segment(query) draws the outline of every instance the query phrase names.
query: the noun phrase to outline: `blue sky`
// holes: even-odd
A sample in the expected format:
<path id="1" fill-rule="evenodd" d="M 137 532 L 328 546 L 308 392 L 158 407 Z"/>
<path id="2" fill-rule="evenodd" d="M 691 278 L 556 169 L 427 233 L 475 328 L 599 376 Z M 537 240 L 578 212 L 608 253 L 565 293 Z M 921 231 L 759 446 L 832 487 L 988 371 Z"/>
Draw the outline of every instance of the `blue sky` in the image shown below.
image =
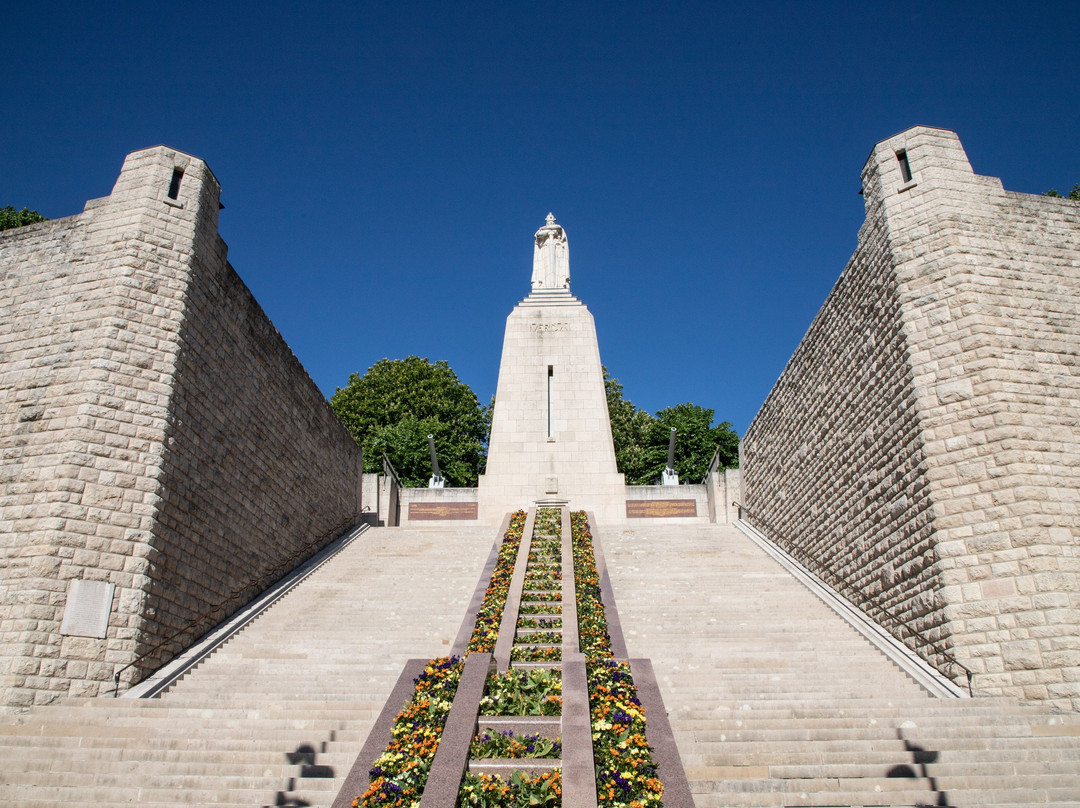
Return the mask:
<path id="1" fill-rule="evenodd" d="M 602 358 L 635 404 L 650 411 L 688 401 L 711 408 L 742 435 L 850 256 L 863 215 L 858 174 L 874 143 L 917 123 L 957 130 L 976 172 L 1001 177 L 1007 189 L 1035 193 L 1080 183 L 1080 2 L 914 2 L 899 3 L 341 3 L 24 4 L 6 11 L 0 47 L 0 205 L 28 206 L 52 218 L 80 213 L 85 199 L 108 195 L 126 152 L 163 143 L 206 159 L 224 187 L 220 228 L 231 262 L 327 396 L 382 357 L 423 356 L 445 360 L 485 403 L 495 391 L 505 316 L 529 288 L 533 233 L 552 210 L 569 236 L 572 288 L 596 318 Z"/>

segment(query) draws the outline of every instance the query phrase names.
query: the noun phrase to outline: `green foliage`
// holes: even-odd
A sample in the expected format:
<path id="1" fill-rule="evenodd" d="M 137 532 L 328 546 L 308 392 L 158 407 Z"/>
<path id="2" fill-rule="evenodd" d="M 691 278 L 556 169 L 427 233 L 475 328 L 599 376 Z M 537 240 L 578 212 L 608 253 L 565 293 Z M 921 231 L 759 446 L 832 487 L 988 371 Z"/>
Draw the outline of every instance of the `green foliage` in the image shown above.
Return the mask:
<path id="1" fill-rule="evenodd" d="M 625 474 L 627 483 L 637 485 L 653 484 L 659 479 L 666 465 L 670 428 L 676 427 L 675 470 L 681 480 L 696 483 L 704 477 L 714 454 L 719 446 L 721 469 L 738 467 L 738 437 L 729 421 L 712 426 L 714 411 L 688 403 L 661 410 L 654 417 L 623 398 L 621 384 L 604 369 L 605 382 L 618 470 Z"/>
<path id="2" fill-rule="evenodd" d="M 19 212 L 13 206 L 8 206 L 0 210 L 0 231 L 11 229 L 41 222 L 48 221 L 46 217 L 40 215 L 38 212 L 29 210 L 25 207 Z"/>
<path id="3" fill-rule="evenodd" d="M 537 668 L 528 670 L 511 669 L 504 673 L 492 673 L 489 677 L 485 694 L 481 702 L 481 711 L 487 714 L 522 716 L 529 715 L 560 715 L 562 702 L 561 691 L 561 672 L 556 669 Z"/>
<path id="4" fill-rule="evenodd" d="M 495 404 L 495 395 L 492 395 L 489 405 L 482 408 L 482 413 L 484 428 L 484 432 L 485 462 L 486 460 L 486 452 L 490 442 L 491 431 Z M 480 472 L 483 473 L 483 467 Z"/>
<path id="5" fill-rule="evenodd" d="M 1070 192 L 1067 197 L 1065 197 L 1054 189 L 1051 189 L 1044 193 L 1045 196 L 1057 198 L 1067 198 L 1067 199 L 1080 201 L 1080 183 L 1077 183 Z"/>
<path id="6" fill-rule="evenodd" d="M 506 731 L 501 733 L 485 730 L 475 737 L 470 748 L 470 756 L 475 759 L 559 758 L 561 751 L 561 741 L 558 737 L 554 739 L 538 734 L 518 735 L 511 731 Z"/>
<path id="7" fill-rule="evenodd" d="M 519 770 L 513 772 L 508 782 L 498 775 L 465 773 L 459 792 L 458 805 L 462 808 L 557 808 L 561 803 L 561 770 L 557 769 L 533 777 L 524 774 Z"/>
<path id="8" fill-rule="evenodd" d="M 431 362 L 425 358 L 411 356 L 402 360 L 383 359 L 371 367 L 363 377 L 351 373 L 347 386 L 336 390 L 330 402 L 340 419 L 364 450 L 365 471 L 381 471 L 383 452 L 387 455 L 404 484 L 408 486 L 425 486 L 431 474 L 427 435 L 433 434 L 442 475 L 450 486 L 474 486 L 484 457 L 486 435 L 484 413 L 473 391 L 458 379 L 445 361 Z"/>
<path id="9" fill-rule="evenodd" d="M 604 378 L 611 424 L 617 467 L 620 472 L 624 473 L 629 484 L 647 484 L 655 481 L 648 478 L 650 443 L 654 418 L 650 414 L 638 408 L 622 396 L 622 385 L 604 369 Z"/>
<path id="10" fill-rule="evenodd" d="M 722 468 L 733 468 L 738 466 L 738 438 L 729 422 L 724 422 L 716 426 L 712 425 L 714 410 L 687 403 L 662 410 L 657 413 L 653 428 L 652 447 L 660 449 L 662 455 L 653 461 L 654 479 L 658 477 L 666 465 L 668 441 L 671 427 L 676 427 L 675 457 L 674 467 L 681 480 L 697 483 L 703 479 L 718 447 L 720 451 L 720 463 Z"/>

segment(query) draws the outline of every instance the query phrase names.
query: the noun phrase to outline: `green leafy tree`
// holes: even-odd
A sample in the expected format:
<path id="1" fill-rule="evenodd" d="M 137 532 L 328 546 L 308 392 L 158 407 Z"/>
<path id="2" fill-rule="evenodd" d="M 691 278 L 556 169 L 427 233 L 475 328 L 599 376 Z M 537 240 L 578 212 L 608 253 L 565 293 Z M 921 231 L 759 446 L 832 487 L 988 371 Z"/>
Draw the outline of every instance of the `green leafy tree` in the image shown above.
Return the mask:
<path id="1" fill-rule="evenodd" d="M 676 428 L 674 468 L 681 480 L 696 483 L 701 481 L 707 472 L 713 457 L 719 447 L 721 468 L 733 468 L 738 466 L 738 438 L 728 421 L 713 427 L 714 410 L 688 403 L 660 410 L 656 415 L 650 442 L 654 453 L 651 468 L 651 481 L 658 478 L 666 465 L 670 428 Z"/>
<path id="2" fill-rule="evenodd" d="M 1044 193 L 1045 196 L 1057 198 L 1066 198 L 1072 200 L 1076 200 L 1080 201 L 1080 184 L 1076 184 L 1067 196 L 1065 197 L 1053 188 Z"/>
<path id="3" fill-rule="evenodd" d="M 489 406 L 482 408 L 482 413 L 484 428 L 484 447 L 485 455 L 480 473 L 484 473 L 484 467 L 486 467 L 486 456 L 487 450 L 490 444 L 491 433 L 496 396 L 492 394 Z"/>
<path id="4" fill-rule="evenodd" d="M 654 419 L 649 413 L 636 407 L 633 403 L 624 399 L 622 394 L 623 386 L 604 369 L 604 379 L 617 466 L 618 470 L 624 474 L 629 484 L 643 484 L 638 481 L 647 478 L 650 459 L 648 448 Z"/>
<path id="5" fill-rule="evenodd" d="M 738 436 L 727 421 L 713 427 L 714 411 L 688 403 L 661 410 L 654 416 L 638 408 L 623 397 L 621 384 L 604 369 L 605 383 L 618 471 L 624 473 L 628 484 L 645 485 L 657 483 L 666 465 L 670 428 L 676 427 L 675 470 L 683 481 L 698 482 L 705 476 L 714 454 L 719 448 L 721 468 L 738 467 Z"/>
<path id="6" fill-rule="evenodd" d="M 48 221 L 46 217 L 42 216 L 36 211 L 30 211 L 25 207 L 19 212 L 13 206 L 8 206 L 0 210 L 0 231 L 11 229 L 44 221 Z"/>
<path id="7" fill-rule="evenodd" d="M 407 486 L 425 486 L 431 473 L 427 434 L 434 435 L 441 473 L 449 486 L 475 486 L 485 452 L 486 431 L 484 411 L 470 387 L 459 380 L 446 362 L 411 356 L 402 360 L 381 359 L 363 375 L 351 374 L 347 386 L 336 390 L 330 403 L 346 427 L 365 451 L 364 471 L 380 471 L 384 451 L 403 482 Z"/>

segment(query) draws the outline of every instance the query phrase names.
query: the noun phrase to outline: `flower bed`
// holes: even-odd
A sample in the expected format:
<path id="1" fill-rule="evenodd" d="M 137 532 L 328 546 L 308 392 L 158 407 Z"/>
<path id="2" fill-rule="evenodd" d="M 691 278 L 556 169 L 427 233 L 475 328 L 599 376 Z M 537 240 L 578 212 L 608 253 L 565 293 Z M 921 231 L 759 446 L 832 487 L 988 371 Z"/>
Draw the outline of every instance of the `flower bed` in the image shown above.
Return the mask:
<path id="1" fill-rule="evenodd" d="M 522 644 L 533 645 L 537 644 L 544 645 L 560 644 L 562 640 L 561 634 L 549 631 L 535 631 L 528 634 L 519 634 L 517 637 L 517 642 Z"/>
<path id="2" fill-rule="evenodd" d="M 488 679 L 485 695 L 481 701 L 481 712 L 488 715 L 519 716 L 537 715 L 552 716 L 561 715 L 561 671 L 546 669 L 534 669 L 526 671 L 512 670 L 502 673 L 492 673 Z"/>
<path id="3" fill-rule="evenodd" d="M 477 759 L 556 758 L 561 756 L 561 744 L 558 738 L 553 739 L 539 734 L 518 735 L 509 730 L 499 733 L 486 730 L 477 734 L 470 748 L 471 757 Z"/>
<path id="4" fill-rule="evenodd" d="M 562 628 L 562 617 L 549 617 L 541 615 L 519 615 L 519 619 L 516 628 L 521 629 L 543 630 L 550 629 Z"/>
<path id="5" fill-rule="evenodd" d="M 587 664 L 593 735 L 594 764 L 596 769 L 598 805 L 622 808 L 659 808 L 662 804 L 663 785 L 656 775 L 656 769 L 645 734 L 645 713 L 638 699 L 628 663 L 607 659 Z"/>
<path id="6" fill-rule="evenodd" d="M 515 771 L 508 783 L 498 776 L 466 774 L 459 793 L 459 805 L 471 808 L 541 808 L 545 806 L 557 806 L 561 804 L 561 773 L 557 770 L 534 777 L 527 776 Z"/>
<path id="7" fill-rule="evenodd" d="M 561 510 L 542 508 L 537 510 L 527 563 L 519 615 L 524 615 L 525 627 L 537 629 L 530 639 L 539 638 L 543 643 L 536 645 L 521 637 L 517 638 L 510 657 L 511 661 L 559 661 L 561 657 L 561 635 L 541 632 L 554 620 L 561 626 L 560 556 Z M 561 672 L 544 668 L 527 671 L 514 670 L 490 675 L 480 709 L 488 714 L 511 715 L 558 715 L 561 711 Z M 488 807 L 503 806 L 558 806 L 561 802 L 561 773 L 556 770 L 534 777 L 515 771 L 508 782 L 497 775 L 466 774 L 459 792 L 459 805 Z M 538 736 L 495 735 L 484 733 L 473 741 L 472 757 L 556 757 L 562 752 L 558 742 Z M 555 614 L 558 618 L 529 618 L 530 614 Z"/>
<path id="8" fill-rule="evenodd" d="M 559 603 L 562 599 L 561 591 L 554 590 L 548 591 L 530 591 L 523 592 L 522 599 L 537 603 Z"/>
<path id="9" fill-rule="evenodd" d="M 556 662 L 562 660 L 562 646 L 545 646 L 515 645 L 511 650 L 510 661 L 521 662 Z"/>
<path id="10" fill-rule="evenodd" d="M 419 802 L 464 666 L 460 659 L 452 657 L 431 660 L 417 681 L 413 697 L 395 719 L 391 741 L 369 771 L 370 784 L 367 790 L 353 801 L 354 808 L 414 808 Z M 524 510 L 513 514 L 499 550 L 497 559 L 466 653 L 492 651 L 495 644 L 526 519 Z"/>
<path id="11" fill-rule="evenodd" d="M 530 571 L 526 573 L 524 580 L 527 584 L 533 582 L 554 583 L 561 580 L 561 572 L 557 569 L 544 567 L 533 570 L 533 566 L 530 561 Z"/>
<path id="12" fill-rule="evenodd" d="M 661 808 L 663 785 L 656 775 L 656 769 L 645 734 L 645 712 L 638 699 L 628 663 L 613 661 L 599 584 L 599 578 L 586 514 L 580 511 L 570 514 L 580 646 L 585 655 L 593 736 L 593 751 L 596 770 L 598 806 L 617 808 Z"/>
<path id="13" fill-rule="evenodd" d="M 413 697 L 396 718 L 392 731 L 392 740 L 370 770 L 371 783 L 364 794 L 353 801 L 354 808 L 402 808 L 418 805 L 465 664 L 457 656 L 431 660 L 417 679 Z"/>
<path id="14" fill-rule="evenodd" d="M 497 560 L 481 606 L 479 610 L 467 652 L 493 652 L 495 646 L 519 548 L 521 543 L 527 513 L 519 510 L 512 515 L 510 523 L 499 550 Z"/>

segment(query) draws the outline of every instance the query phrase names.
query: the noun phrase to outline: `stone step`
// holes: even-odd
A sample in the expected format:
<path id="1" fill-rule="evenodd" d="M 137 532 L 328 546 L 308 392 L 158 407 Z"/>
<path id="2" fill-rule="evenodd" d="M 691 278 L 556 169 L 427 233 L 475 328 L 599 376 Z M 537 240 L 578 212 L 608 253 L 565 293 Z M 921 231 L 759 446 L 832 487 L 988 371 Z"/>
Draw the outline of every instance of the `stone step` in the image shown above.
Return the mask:
<path id="1" fill-rule="evenodd" d="M 61 805 L 67 808 L 98 808 L 134 803 L 151 808 L 189 808 L 193 805 L 261 806 L 287 805 L 330 806 L 335 792 L 320 788 L 308 788 L 310 780 L 306 779 L 291 790 L 285 791 L 268 782 L 257 782 L 245 788 L 230 789 L 209 787 L 198 789 L 167 785 L 157 785 L 125 788 L 121 786 L 96 786 L 88 785 L 56 788 L 33 785 L 19 785 L 4 789 L 5 796 L 10 792 L 11 804 L 24 808 L 54 808 Z"/>
<path id="2" fill-rule="evenodd" d="M 83 743 L 88 736 L 52 736 L 43 740 L 38 736 L 26 736 L 5 741 L 0 748 L 13 750 L 12 754 L 27 754 L 34 750 L 43 750 L 43 755 L 50 759 L 68 756 L 64 750 L 81 750 L 70 753 L 70 758 L 91 757 L 102 749 L 117 751 L 133 748 L 133 742 L 137 741 L 140 747 L 158 750 L 171 750 L 183 755 L 222 756 L 238 753 L 260 752 L 267 761 L 276 762 L 281 756 L 306 744 L 318 748 L 322 740 L 316 733 L 306 733 L 243 739 L 220 737 L 221 733 L 204 737 L 159 738 L 148 732 L 137 736 L 122 734 L 110 736 L 92 736 L 92 745 Z M 343 733 L 338 742 L 343 748 L 352 745 L 358 748 L 366 735 L 366 728 L 363 732 Z"/>
<path id="3" fill-rule="evenodd" d="M 96 780 L 100 774 L 138 775 L 141 780 L 164 776 L 218 776 L 221 766 L 220 761 L 208 760 L 204 755 L 196 759 L 180 757 L 158 758 L 148 750 L 146 756 L 138 759 L 116 760 L 105 756 L 72 758 L 64 762 L 64 774 L 90 774 Z M 282 754 L 280 764 L 268 763 L 251 756 L 246 760 L 236 755 L 230 755 L 229 772 L 231 776 L 248 778 L 267 777 L 279 779 L 304 776 L 300 765 L 288 763 Z M 314 766 L 329 768 L 331 777 L 347 771 L 355 760 L 356 751 L 318 754 Z M 47 761 L 18 761 L 7 764 L 9 772 L 52 774 L 58 761 L 64 761 L 63 756 Z M 9 784 L 17 781 L 4 777 Z"/>
<path id="4" fill-rule="evenodd" d="M 734 793 L 721 791 L 711 792 L 700 790 L 704 784 L 691 781 L 697 808 L 838 808 L 853 806 L 873 806 L 877 808 L 911 808 L 911 806 L 948 805 L 958 808 L 993 806 L 1001 808 L 1029 808 L 1034 805 L 1052 803 L 1060 808 L 1077 808 L 1080 803 L 1069 789 L 1052 790 L 1030 789 L 939 791 L 920 790 L 907 792 L 842 792 L 826 789 L 801 792 L 769 791 Z"/>
<path id="5" fill-rule="evenodd" d="M 977 763 L 973 762 L 931 763 L 924 766 L 908 761 L 894 761 L 886 766 L 857 763 L 810 765 L 768 765 L 767 777 L 781 779 L 881 778 L 885 777 L 900 778 L 902 774 L 889 774 L 898 767 L 906 766 L 917 776 L 931 776 L 937 778 L 956 778 L 977 777 L 981 786 L 988 787 L 991 778 L 1005 778 L 1013 780 L 1017 778 L 1046 777 L 1050 771 L 1071 776 L 1076 784 L 1080 784 L 1080 774 L 1071 761 L 1058 761 L 1057 767 L 1050 761 L 1000 761 Z M 1061 782 L 1060 778 L 1054 777 L 1047 785 Z"/>
<path id="6" fill-rule="evenodd" d="M 824 751 L 818 748 L 808 749 L 806 745 L 795 745 L 771 753 L 760 750 L 728 753 L 722 745 L 712 752 L 707 748 L 696 754 L 685 754 L 681 757 L 686 765 L 703 768 L 731 770 L 745 777 L 750 770 L 760 771 L 777 766 L 863 766 L 888 768 L 901 764 L 912 764 L 913 756 L 908 750 L 866 748 L 860 745 L 854 749 Z M 1004 770 L 1013 765 L 1061 765 L 1067 770 L 1077 771 L 1080 757 L 1074 747 L 1045 748 L 1039 747 L 1032 749 L 1013 749 L 1004 759 L 1000 750 L 948 750 L 942 753 L 939 762 L 927 765 L 932 769 L 943 766 L 989 765 Z"/>
<path id="7" fill-rule="evenodd" d="M 555 758 L 517 758 L 515 759 L 471 759 L 468 764 L 468 771 L 473 774 L 499 775 L 508 782 L 511 776 L 516 770 L 533 777 L 561 768 L 562 760 Z"/>
<path id="8" fill-rule="evenodd" d="M 862 738 L 803 740 L 759 740 L 741 741 L 730 738 L 712 741 L 697 741 L 676 731 L 675 737 L 680 749 L 686 749 L 685 756 L 700 755 L 705 759 L 744 765 L 757 759 L 783 762 L 786 755 L 807 753 L 819 755 L 846 755 L 848 761 L 857 762 L 860 752 L 894 752 L 906 760 L 910 759 L 902 742 L 887 738 L 868 739 Z M 924 749 L 940 752 L 944 756 L 950 758 L 972 751 L 980 752 L 992 749 L 1004 758 L 1011 756 L 1013 750 L 1022 750 L 1031 747 L 1050 750 L 1066 750 L 1075 748 L 1075 742 L 1067 739 L 1057 738 L 1034 744 L 1030 738 L 995 738 L 993 744 L 982 742 L 976 737 L 941 739 L 920 739 L 914 743 Z"/>
<path id="9" fill-rule="evenodd" d="M 1067 728 L 1080 726 L 1080 714 L 1049 714 L 1030 711 L 1021 706 L 1011 707 L 1007 704 L 996 710 L 993 704 L 968 705 L 954 702 L 937 707 L 920 703 L 909 707 L 870 707 L 862 710 L 839 706 L 834 702 L 815 707 L 809 702 L 799 708 L 775 709 L 745 709 L 741 706 L 721 703 L 699 710 L 688 708 L 679 718 L 688 728 L 698 722 L 704 728 L 743 723 L 758 726 L 782 725 L 791 721 L 853 723 L 857 725 L 871 725 L 907 722 L 916 726 L 951 723 L 956 721 L 989 722 L 999 726 L 1058 726 L 1067 734 Z"/>
<path id="10" fill-rule="evenodd" d="M 200 664 L 158 700 L 79 699 L 0 718 L 0 802 L 17 805 L 108 806 L 131 802 L 159 806 L 308 804 L 328 807 L 408 657 L 426 658 L 448 653 L 491 547 L 493 530 L 417 531 L 406 529 L 369 531 Z M 304 745 L 314 750 L 314 771 L 334 777 L 300 777 L 306 756 L 287 758 Z M 400 587 L 401 580 L 424 580 L 425 587 Z"/>
<path id="11" fill-rule="evenodd" d="M 723 527 L 646 526 L 599 532 L 630 655 L 651 658 L 697 806 L 784 805 L 896 805 L 937 804 L 938 796 L 923 779 L 884 777 L 894 766 L 907 765 L 922 773 L 899 736 L 940 755 L 926 770 L 947 780 L 949 805 L 1033 804 L 1080 797 L 1073 772 L 1080 771 L 1080 739 L 1074 736 L 1078 716 L 1063 717 L 1007 699 L 935 700 L 738 531 Z"/>

